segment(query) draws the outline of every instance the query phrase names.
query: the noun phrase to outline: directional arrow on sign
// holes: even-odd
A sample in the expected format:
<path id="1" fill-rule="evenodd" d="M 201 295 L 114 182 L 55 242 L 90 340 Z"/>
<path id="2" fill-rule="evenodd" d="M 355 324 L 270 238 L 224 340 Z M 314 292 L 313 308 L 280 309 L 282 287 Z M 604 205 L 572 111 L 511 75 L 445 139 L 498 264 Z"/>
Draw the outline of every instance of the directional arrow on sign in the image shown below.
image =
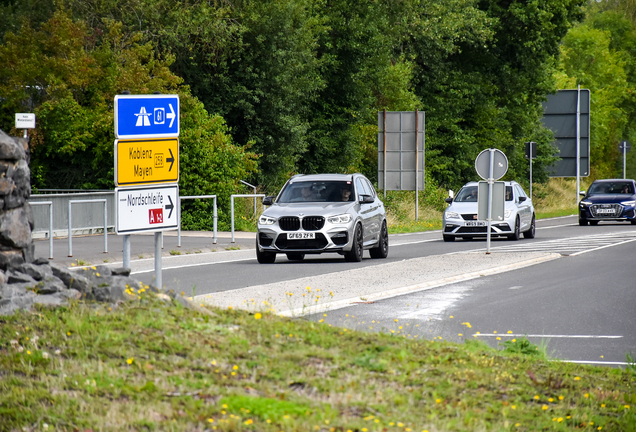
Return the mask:
<path id="1" fill-rule="evenodd" d="M 176 116 L 172 104 L 169 104 L 169 107 L 171 111 L 171 113 L 167 113 L 166 116 L 167 118 L 171 120 L 169 127 L 170 128 L 172 128 L 174 120 Z"/>
<path id="2" fill-rule="evenodd" d="M 165 207 L 166 209 L 170 211 L 168 217 L 169 220 L 171 217 L 172 212 L 174 207 L 174 205 L 170 196 L 169 194 L 168 197 L 170 204 L 167 204 Z"/>
<path id="3" fill-rule="evenodd" d="M 168 171 L 171 171 L 173 166 L 174 160 L 175 160 L 171 149 L 169 148 L 170 157 L 166 159 L 166 162 L 170 162 L 170 166 Z"/>

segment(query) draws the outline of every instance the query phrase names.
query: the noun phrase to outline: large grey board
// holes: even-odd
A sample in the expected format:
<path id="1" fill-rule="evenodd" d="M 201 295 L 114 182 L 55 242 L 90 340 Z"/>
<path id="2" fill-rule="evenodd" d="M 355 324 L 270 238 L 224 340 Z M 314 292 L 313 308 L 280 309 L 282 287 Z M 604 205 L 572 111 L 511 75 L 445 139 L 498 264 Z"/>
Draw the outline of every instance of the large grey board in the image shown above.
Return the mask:
<path id="1" fill-rule="evenodd" d="M 386 190 L 415 190 L 416 149 L 415 142 L 416 119 L 415 111 L 400 112 L 386 112 L 386 139 L 387 143 L 386 156 Z M 418 190 L 424 190 L 424 166 L 425 156 L 424 152 L 425 136 L 425 112 L 419 112 L 418 137 Z M 378 112 L 378 189 L 384 189 L 384 139 L 383 120 L 384 112 Z"/>
<path id="2" fill-rule="evenodd" d="M 556 145 L 559 150 L 558 156 L 560 160 L 554 165 L 548 168 L 551 177 L 576 177 L 576 134 L 577 90 L 559 90 L 556 94 L 548 95 L 548 100 L 543 103 L 544 115 L 542 119 L 544 126 L 552 130 L 556 140 Z M 589 140 L 590 132 L 590 91 L 586 89 L 580 89 L 580 123 L 579 127 L 580 135 L 580 176 L 584 177 L 589 176 L 590 168 L 590 144 Z"/>

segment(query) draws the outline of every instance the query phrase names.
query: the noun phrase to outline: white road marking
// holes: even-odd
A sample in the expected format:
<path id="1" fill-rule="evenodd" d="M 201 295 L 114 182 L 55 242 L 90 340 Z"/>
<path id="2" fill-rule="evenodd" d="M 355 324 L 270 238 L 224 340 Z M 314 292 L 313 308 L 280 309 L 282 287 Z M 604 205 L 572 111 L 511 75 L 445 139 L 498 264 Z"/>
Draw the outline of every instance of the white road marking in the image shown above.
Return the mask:
<path id="1" fill-rule="evenodd" d="M 512 337 L 517 338 L 517 337 L 550 338 L 572 338 L 595 339 L 618 339 L 624 337 L 621 335 L 566 335 L 534 334 L 500 334 L 496 333 L 488 334 L 476 333 L 472 336 L 479 337 Z"/>
<path id="2" fill-rule="evenodd" d="M 192 267 L 212 265 L 237 262 L 244 261 L 251 261 L 255 260 L 255 256 L 250 258 L 236 259 L 230 260 L 211 262 L 207 262 L 181 265 L 169 267 L 163 267 L 162 265 L 162 270 L 180 269 L 188 267 Z M 151 268 L 153 269 L 141 270 L 130 273 L 132 274 L 137 274 L 155 272 L 155 268 Z"/>
<path id="3" fill-rule="evenodd" d="M 609 365 L 617 365 L 626 366 L 630 364 L 630 363 L 625 362 L 603 361 L 597 361 L 575 360 L 556 360 L 554 361 L 558 361 L 566 363 L 587 364 Z"/>
<path id="4" fill-rule="evenodd" d="M 520 289 L 523 287 L 521 286 L 513 286 L 508 289 L 512 290 Z"/>

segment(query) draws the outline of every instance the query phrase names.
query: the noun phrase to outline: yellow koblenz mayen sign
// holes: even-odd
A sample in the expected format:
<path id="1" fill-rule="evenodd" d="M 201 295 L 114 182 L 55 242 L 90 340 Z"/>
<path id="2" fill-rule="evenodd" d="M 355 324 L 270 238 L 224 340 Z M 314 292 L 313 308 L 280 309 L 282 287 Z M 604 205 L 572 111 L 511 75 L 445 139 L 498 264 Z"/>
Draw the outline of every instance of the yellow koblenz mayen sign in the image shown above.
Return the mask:
<path id="1" fill-rule="evenodd" d="M 158 138 L 156 139 L 121 139 L 115 141 L 115 180 L 116 186 L 138 185 L 160 183 L 176 183 L 179 179 L 179 145 L 178 138 Z"/>

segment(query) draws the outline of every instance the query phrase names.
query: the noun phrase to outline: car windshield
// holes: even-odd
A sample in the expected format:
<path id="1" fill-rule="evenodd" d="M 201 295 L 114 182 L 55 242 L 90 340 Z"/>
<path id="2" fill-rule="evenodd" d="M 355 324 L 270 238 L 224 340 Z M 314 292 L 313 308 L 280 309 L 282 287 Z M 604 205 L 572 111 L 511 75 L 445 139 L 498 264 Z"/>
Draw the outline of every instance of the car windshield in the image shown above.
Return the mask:
<path id="1" fill-rule="evenodd" d="M 353 201 L 354 197 L 352 185 L 351 181 L 290 181 L 281 193 L 277 203 L 312 202 L 334 202 Z"/>
<path id="2" fill-rule="evenodd" d="M 610 194 L 633 194 L 634 192 L 632 183 L 627 182 L 601 182 L 597 183 L 593 183 L 590 187 L 588 193 L 589 195 Z"/>
<path id="3" fill-rule="evenodd" d="M 461 189 L 458 193 L 454 201 L 457 202 L 477 202 L 478 198 L 478 186 L 466 186 Z M 505 186 L 505 201 L 512 201 L 513 199 L 512 186 Z"/>
<path id="4" fill-rule="evenodd" d="M 456 202 L 477 202 L 478 190 L 478 186 L 464 186 L 458 193 L 455 199 Z"/>

